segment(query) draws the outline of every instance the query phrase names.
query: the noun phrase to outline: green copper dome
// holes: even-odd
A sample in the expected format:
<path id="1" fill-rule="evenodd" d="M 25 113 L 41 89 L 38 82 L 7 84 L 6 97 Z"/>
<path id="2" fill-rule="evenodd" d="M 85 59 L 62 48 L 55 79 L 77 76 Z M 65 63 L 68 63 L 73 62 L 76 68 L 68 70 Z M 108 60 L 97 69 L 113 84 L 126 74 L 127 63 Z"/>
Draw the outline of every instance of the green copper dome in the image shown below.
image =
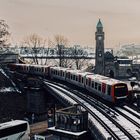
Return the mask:
<path id="1" fill-rule="evenodd" d="M 103 26 L 100 20 L 99 18 L 99 20 L 96 27 L 99 28 L 103 28 Z"/>

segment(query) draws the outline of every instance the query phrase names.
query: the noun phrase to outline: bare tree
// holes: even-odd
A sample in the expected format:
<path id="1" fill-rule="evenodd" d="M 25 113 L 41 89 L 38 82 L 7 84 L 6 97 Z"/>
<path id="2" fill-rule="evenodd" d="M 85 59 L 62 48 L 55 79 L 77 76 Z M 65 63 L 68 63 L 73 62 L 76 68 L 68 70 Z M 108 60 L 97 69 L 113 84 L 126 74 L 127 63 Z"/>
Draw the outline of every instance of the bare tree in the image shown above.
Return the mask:
<path id="1" fill-rule="evenodd" d="M 32 34 L 26 37 L 25 38 L 23 42 L 23 45 L 27 47 L 30 47 L 32 51 L 31 52 L 33 57 L 33 61 L 35 64 L 39 64 L 38 57 L 37 55 L 40 53 L 42 54 L 43 53 L 39 51 L 43 50 L 46 45 L 46 42 L 47 40 L 38 35 L 34 33 L 35 34 Z M 41 63 L 43 63 L 42 60 Z"/>
<path id="2" fill-rule="evenodd" d="M 54 41 L 50 41 L 50 45 L 53 46 L 57 47 L 57 53 L 59 57 L 59 64 L 58 65 L 62 67 L 68 67 L 68 64 L 69 60 L 64 58 L 65 53 L 66 55 L 65 51 L 66 53 L 65 48 L 67 48 L 68 44 L 68 40 L 65 36 L 57 34 L 57 35 L 54 36 Z"/>
<path id="3" fill-rule="evenodd" d="M 87 62 L 85 58 L 83 58 L 87 56 L 87 54 L 82 48 L 78 48 L 75 46 L 71 49 L 73 49 L 72 53 L 73 51 L 72 55 L 73 55 L 76 67 L 76 69 L 81 69 Z"/>
<path id="4" fill-rule="evenodd" d="M 0 47 L 4 47 L 9 46 L 9 43 L 8 42 L 10 34 L 8 30 L 9 30 L 9 26 L 6 24 L 5 20 L 0 20 Z"/>

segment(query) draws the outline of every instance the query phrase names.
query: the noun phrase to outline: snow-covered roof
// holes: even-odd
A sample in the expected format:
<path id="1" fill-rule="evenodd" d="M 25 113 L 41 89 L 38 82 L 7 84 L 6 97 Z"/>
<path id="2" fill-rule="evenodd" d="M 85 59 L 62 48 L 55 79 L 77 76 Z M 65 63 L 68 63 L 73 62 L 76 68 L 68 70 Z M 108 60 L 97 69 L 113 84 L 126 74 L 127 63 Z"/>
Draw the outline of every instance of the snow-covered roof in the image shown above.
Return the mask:
<path id="1" fill-rule="evenodd" d="M 124 82 L 119 80 L 108 77 L 96 74 L 92 75 L 87 75 L 87 78 L 90 78 L 94 80 L 95 81 L 108 84 L 108 85 L 112 85 L 118 83 L 124 83 Z"/>
<path id="2" fill-rule="evenodd" d="M 70 68 L 58 67 L 51 67 L 52 69 L 65 71 Z"/>
<path id="3" fill-rule="evenodd" d="M 2 123 L 0 125 L 0 130 L 5 128 L 18 125 L 24 123 L 28 123 L 26 121 L 20 120 L 13 120 L 8 122 Z"/>

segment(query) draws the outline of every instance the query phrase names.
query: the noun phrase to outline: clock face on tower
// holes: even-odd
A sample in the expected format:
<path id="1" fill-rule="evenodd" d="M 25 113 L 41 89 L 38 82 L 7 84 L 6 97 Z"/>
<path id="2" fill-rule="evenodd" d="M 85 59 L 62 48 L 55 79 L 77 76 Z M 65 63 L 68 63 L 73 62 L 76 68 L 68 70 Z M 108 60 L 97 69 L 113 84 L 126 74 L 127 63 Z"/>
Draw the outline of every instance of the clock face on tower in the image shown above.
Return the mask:
<path id="1" fill-rule="evenodd" d="M 100 36 L 98 36 L 98 40 L 102 40 L 102 37 Z"/>
<path id="2" fill-rule="evenodd" d="M 98 56 L 101 57 L 102 55 L 101 51 L 100 53 L 99 51 Z"/>

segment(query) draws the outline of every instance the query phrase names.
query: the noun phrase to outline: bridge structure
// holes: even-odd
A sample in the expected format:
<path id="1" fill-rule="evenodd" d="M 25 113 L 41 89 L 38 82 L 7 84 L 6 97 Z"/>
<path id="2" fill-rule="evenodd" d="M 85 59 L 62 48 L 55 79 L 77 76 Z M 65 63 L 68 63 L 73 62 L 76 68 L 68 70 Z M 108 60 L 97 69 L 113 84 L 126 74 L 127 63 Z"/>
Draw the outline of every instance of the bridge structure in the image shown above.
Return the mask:
<path id="1" fill-rule="evenodd" d="M 91 132 L 95 138 L 96 139 L 98 140 L 103 139 L 108 139 L 106 140 L 113 139 L 135 139 L 140 138 L 139 134 L 140 133 L 134 130 L 139 130 L 140 126 L 139 122 L 140 114 L 132 112 L 134 113 L 132 114 L 138 114 L 136 115 L 135 116 L 135 120 L 133 124 L 132 119 L 130 122 L 129 119 L 130 121 L 130 116 L 127 116 L 127 119 L 125 124 L 127 124 L 127 121 L 129 121 L 130 126 L 129 128 L 121 122 L 124 121 L 123 113 L 122 111 L 121 115 L 115 110 L 111 109 L 105 105 L 98 101 L 86 95 L 84 95 L 77 91 L 71 89 L 71 88 L 55 83 L 51 82 L 48 80 L 40 77 L 41 78 L 38 78 L 37 74 L 36 77 L 44 88 L 47 91 L 51 94 L 63 104 L 66 106 L 75 105 L 75 104 L 79 104 L 82 106 L 81 111 L 83 107 L 85 109 L 88 111 L 88 127 Z M 37 101 L 38 102 L 43 101 L 44 96 L 41 92 L 40 94 L 36 93 L 39 95 L 32 100 L 32 104 Z M 133 130 L 132 131 L 130 127 L 135 125 L 135 127 L 132 127 Z M 38 96 L 42 100 L 37 100 Z M 29 92 L 29 94 L 30 98 L 27 99 L 31 100 L 31 97 Z M 27 74 L 27 78 L 28 80 L 28 76 L 30 77 L 30 75 L 28 75 Z M 125 109 L 124 113 L 125 112 L 124 114 L 127 114 Z M 34 83 L 31 85 L 34 86 Z M 130 123 L 131 121 L 131 125 Z"/>
<path id="2" fill-rule="evenodd" d="M 43 48 L 32 48 L 31 50 L 27 49 L 20 50 L 19 54 L 21 58 L 26 58 L 31 59 L 35 57 L 35 58 L 42 59 L 61 59 L 59 58 L 68 59 L 94 59 L 95 57 L 95 53 L 92 47 L 92 50 L 91 48 L 87 49 L 78 47 L 64 48 L 65 47 L 60 45 L 59 47 L 53 48 L 47 48 L 49 49 Z"/>
<path id="3" fill-rule="evenodd" d="M 95 55 L 94 54 L 90 55 L 89 54 L 83 55 L 54 55 L 56 54 L 52 55 L 48 55 L 42 54 L 44 55 L 40 54 L 35 55 L 29 54 L 20 54 L 20 58 L 25 59 L 31 59 L 35 58 L 40 59 L 61 59 L 59 58 L 64 59 L 95 59 Z"/>

